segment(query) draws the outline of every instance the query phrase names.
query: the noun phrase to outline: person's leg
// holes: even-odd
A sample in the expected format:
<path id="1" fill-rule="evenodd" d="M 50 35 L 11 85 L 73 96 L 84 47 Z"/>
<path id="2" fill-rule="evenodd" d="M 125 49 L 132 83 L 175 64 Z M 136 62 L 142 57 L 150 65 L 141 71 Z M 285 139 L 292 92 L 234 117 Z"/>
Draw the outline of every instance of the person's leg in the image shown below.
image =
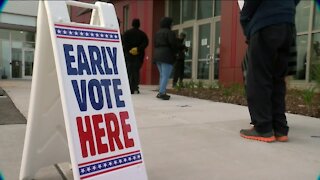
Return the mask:
<path id="1" fill-rule="evenodd" d="M 179 70 L 180 72 L 179 67 L 179 62 L 178 61 L 174 64 L 173 68 L 174 66 L 173 71 L 173 87 L 175 87 L 178 81 L 179 75 Z"/>
<path id="2" fill-rule="evenodd" d="M 161 77 L 162 75 L 161 79 L 159 93 L 162 94 L 166 94 L 166 87 L 170 76 L 173 68 L 173 65 L 165 63 L 161 63 Z"/>
<path id="3" fill-rule="evenodd" d="M 182 85 L 184 77 L 184 68 L 185 70 L 184 65 L 184 60 L 181 60 L 180 65 L 180 82 L 178 82 Z"/>
<path id="4" fill-rule="evenodd" d="M 157 65 L 159 73 L 159 91 L 160 93 L 161 85 L 163 77 L 162 64 L 164 63 L 159 63 L 158 61 Z"/>
<path id="5" fill-rule="evenodd" d="M 281 138 L 276 140 L 285 141 L 289 140 L 288 139 L 287 135 L 288 135 L 289 128 L 287 124 L 287 121 L 285 113 L 285 99 L 286 91 L 285 76 L 287 72 L 288 68 L 288 63 L 291 58 L 290 49 L 292 43 L 294 43 L 296 34 L 294 30 L 294 26 L 288 24 L 287 29 L 287 38 L 282 48 L 279 49 L 278 56 L 276 62 L 275 61 L 274 82 L 273 81 L 274 86 L 272 96 L 272 101 L 273 123 L 273 127 L 275 134 L 276 138 Z"/>
<path id="6" fill-rule="evenodd" d="M 242 136 L 247 138 L 270 142 L 274 141 L 275 139 L 273 135 L 273 125 L 272 120 L 273 116 L 272 109 L 273 78 L 273 74 L 275 69 L 274 64 L 277 56 L 278 50 L 284 42 L 286 33 L 283 29 L 284 25 L 274 25 L 265 28 L 259 31 L 251 37 L 249 44 L 248 54 L 249 58 L 248 63 L 247 86 L 247 96 L 248 106 L 251 118 L 254 125 L 254 130 L 242 130 L 241 133 Z M 265 137 L 262 136 L 264 133 Z"/>
<path id="7" fill-rule="evenodd" d="M 127 69 L 128 79 L 130 88 L 131 94 L 134 94 L 133 79 L 133 68 L 132 61 L 126 61 L 126 65 Z"/>
<path id="8" fill-rule="evenodd" d="M 136 59 L 133 63 L 133 81 L 132 79 L 133 83 L 133 90 L 138 92 L 136 93 L 139 93 L 138 85 L 139 83 L 140 67 L 140 62 L 137 60 Z"/>

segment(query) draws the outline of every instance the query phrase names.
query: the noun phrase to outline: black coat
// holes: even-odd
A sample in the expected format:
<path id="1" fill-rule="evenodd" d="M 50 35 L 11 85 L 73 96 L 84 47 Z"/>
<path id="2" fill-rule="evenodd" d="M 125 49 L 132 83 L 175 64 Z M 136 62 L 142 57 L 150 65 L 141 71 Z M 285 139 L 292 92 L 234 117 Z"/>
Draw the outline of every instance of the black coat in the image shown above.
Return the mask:
<path id="1" fill-rule="evenodd" d="M 244 33 L 247 38 L 250 38 L 250 36 L 259 30 L 267 26 L 277 24 L 284 23 L 288 23 L 295 24 L 295 18 L 296 6 L 300 0 L 245 0 L 244 5 L 241 12 L 240 21 L 243 28 Z"/>
<path id="2" fill-rule="evenodd" d="M 148 38 L 146 34 L 144 32 L 137 28 L 133 28 L 128 30 L 123 34 L 122 38 L 124 53 L 126 60 L 126 61 L 136 59 L 138 58 L 141 61 L 143 61 L 145 48 L 148 46 Z M 135 47 L 139 48 L 138 49 L 138 54 L 139 55 L 135 56 L 129 53 L 130 50 Z"/>
<path id="3" fill-rule="evenodd" d="M 154 43 L 155 47 L 154 51 L 153 62 L 157 63 L 158 62 L 170 64 L 174 64 L 175 60 L 175 57 L 177 50 L 176 34 L 172 31 L 171 30 L 171 26 L 172 22 L 171 18 L 164 18 L 161 22 L 160 29 L 155 35 Z"/>

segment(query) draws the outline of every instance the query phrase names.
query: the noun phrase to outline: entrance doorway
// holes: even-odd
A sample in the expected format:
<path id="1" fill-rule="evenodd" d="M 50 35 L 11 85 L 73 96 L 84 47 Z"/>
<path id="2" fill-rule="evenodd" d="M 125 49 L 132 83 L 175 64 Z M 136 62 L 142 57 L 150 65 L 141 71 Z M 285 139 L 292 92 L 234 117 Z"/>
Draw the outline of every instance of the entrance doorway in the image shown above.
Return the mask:
<path id="1" fill-rule="evenodd" d="M 177 32 L 182 32 L 186 34 L 185 44 L 188 48 L 185 58 L 185 79 L 201 80 L 206 81 L 218 80 L 219 76 L 220 45 L 220 17 L 216 17 L 218 18 L 194 21 L 190 22 L 180 25 L 175 26 L 174 30 Z"/>
<path id="2" fill-rule="evenodd" d="M 11 64 L 12 68 L 11 72 L 12 78 L 16 78 L 31 79 L 33 70 L 34 53 L 34 49 L 30 48 L 12 48 L 12 57 Z"/>

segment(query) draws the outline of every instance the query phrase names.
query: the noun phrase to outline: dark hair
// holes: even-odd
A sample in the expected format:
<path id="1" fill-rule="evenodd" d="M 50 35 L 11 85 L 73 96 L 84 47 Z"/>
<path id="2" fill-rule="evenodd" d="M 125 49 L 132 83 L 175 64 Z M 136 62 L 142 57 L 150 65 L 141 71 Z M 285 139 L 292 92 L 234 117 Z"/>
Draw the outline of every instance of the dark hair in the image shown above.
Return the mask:
<path id="1" fill-rule="evenodd" d="M 133 19 L 132 23 L 132 27 L 137 28 L 141 27 L 140 26 L 140 20 L 138 19 Z"/>
<path id="2" fill-rule="evenodd" d="M 160 23 L 160 27 L 162 28 L 166 28 L 171 29 L 172 24 L 173 22 L 172 18 L 168 17 L 165 17 L 161 19 Z"/>

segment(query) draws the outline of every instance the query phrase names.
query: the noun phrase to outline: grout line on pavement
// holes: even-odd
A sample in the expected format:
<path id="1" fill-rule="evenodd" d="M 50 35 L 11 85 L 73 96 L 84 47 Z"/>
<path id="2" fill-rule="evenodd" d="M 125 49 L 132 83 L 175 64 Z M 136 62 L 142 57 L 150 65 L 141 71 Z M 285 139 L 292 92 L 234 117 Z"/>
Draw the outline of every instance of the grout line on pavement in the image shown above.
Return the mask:
<path id="1" fill-rule="evenodd" d="M 67 178 L 64 174 L 60 167 L 59 168 L 58 164 L 55 164 L 54 167 L 56 168 L 58 172 L 61 176 L 63 180 L 67 180 Z"/>

